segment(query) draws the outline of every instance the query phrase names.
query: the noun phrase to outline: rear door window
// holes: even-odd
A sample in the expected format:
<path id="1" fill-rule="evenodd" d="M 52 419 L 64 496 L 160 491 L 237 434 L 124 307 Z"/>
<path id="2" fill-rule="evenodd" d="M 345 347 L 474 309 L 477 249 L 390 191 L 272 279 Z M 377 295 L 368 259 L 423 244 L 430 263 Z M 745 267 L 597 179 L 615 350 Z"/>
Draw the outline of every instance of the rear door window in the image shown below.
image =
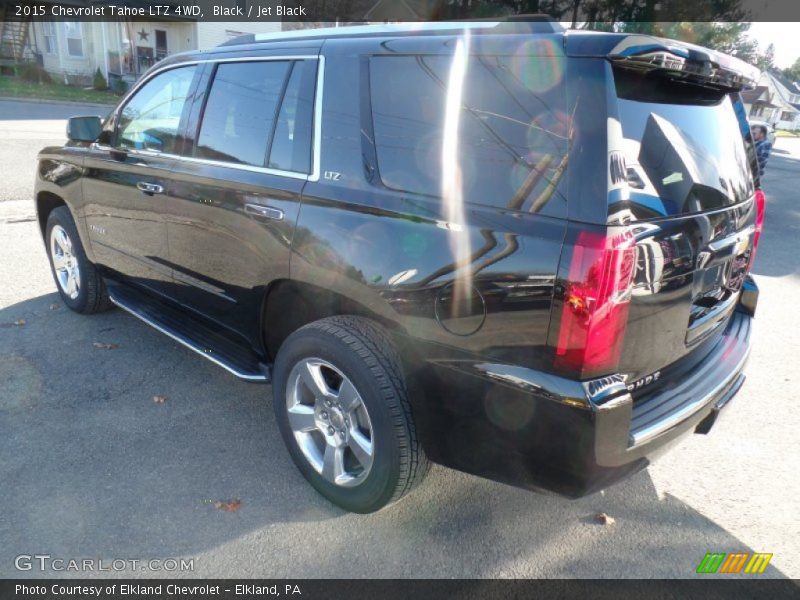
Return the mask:
<path id="1" fill-rule="evenodd" d="M 462 100 L 458 115 L 458 136 L 452 149 L 443 149 L 445 116 L 452 56 L 426 56 L 374 56 L 370 61 L 370 90 L 378 168 L 382 183 L 391 189 L 433 196 L 441 196 L 444 161 L 456 160 L 461 179 L 461 193 L 467 202 L 532 212 L 551 212 L 563 209 L 563 200 L 558 196 L 559 182 L 565 178 L 569 125 L 565 114 L 562 82 L 548 77 L 535 78 L 536 69 L 547 70 L 547 65 L 537 65 L 538 57 L 470 55 L 462 83 Z"/>
<path id="2" fill-rule="evenodd" d="M 196 157 L 254 166 L 264 166 L 267 159 L 267 151 L 284 85 L 291 63 L 286 61 L 262 61 L 258 62 L 243 62 L 221 63 L 217 67 L 204 112 L 195 153 Z"/>
<path id="3" fill-rule="evenodd" d="M 194 157 L 217 161 L 301 173 L 310 172 L 313 123 L 314 90 L 317 60 L 276 61 L 262 61 L 221 63 L 217 65 L 204 110 L 194 153 Z"/>
<path id="4" fill-rule="evenodd" d="M 268 166 L 275 169 L 305 173 L 310 172 L 312 138 L 313 110 L 316 68 L 316 61 L 295 61 L 291 72 L 275 127 L 271 145 Z"/>

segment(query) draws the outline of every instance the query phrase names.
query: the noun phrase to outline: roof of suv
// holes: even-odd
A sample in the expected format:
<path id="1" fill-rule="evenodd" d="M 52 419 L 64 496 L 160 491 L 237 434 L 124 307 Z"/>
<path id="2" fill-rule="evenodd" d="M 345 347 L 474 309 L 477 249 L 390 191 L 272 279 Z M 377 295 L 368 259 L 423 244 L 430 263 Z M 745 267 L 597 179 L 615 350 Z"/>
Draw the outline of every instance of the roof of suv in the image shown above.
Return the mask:
<path id="1" fill-rule="evenodd" d="M 716 79 L 720 75 L 735 82 L 734 87 L 752 87 L 758 79 L 759 70 L 734 57 L 692 44 L 647 35 L 576 30 L 565 30 L 561 24 L 545 17 L 525 16 L 518 19 L 499 21 L 412 22 L 408 23 L 364 25 L 307 29 L 260 34 L 245 34 L 204 52 L 193 51 L 172 55 L 160 64 L 167 64 L 232 52 L 243 53 L 268 49 L 277 44 L 308 49 L 320 48 L 326 40 L 339 40 L 396 37 L 457 35 L 467 31 L 474 35 L 534 34 L 555 42 L 540 48 L 549 47 L 555 52 L 578 57 L 599 57 L 638 62 L 644 66 L 662 66 L 667 55 L 672 69 L 677 56 L 679 72 L 684 61 L 694 63 L 687 71 L 700 72 Z"/>
<path id="2" fill-rule="evenodd" d="M 458 35 L 467 30 L 474 35 L 535 34 L 543 36 L 560 37 L 565 31 L 561 24 L 550 19 L 533 15 L 504 21 L 459 21 L 437 22 L 410 22 L 391 24 L 351 25 L 336 27 L 312 28 L 257 34 L 244 34 L 205 51 L 192 50 L 170 55 L 155 65 L 156 68 L 181 62 L 208 58 L 216 54 L 256 52 L 269 49 L 275 46 L 309 49 L 319 48 L 326 40 L 375 39 L 390 37 L 439 36 Z"/>

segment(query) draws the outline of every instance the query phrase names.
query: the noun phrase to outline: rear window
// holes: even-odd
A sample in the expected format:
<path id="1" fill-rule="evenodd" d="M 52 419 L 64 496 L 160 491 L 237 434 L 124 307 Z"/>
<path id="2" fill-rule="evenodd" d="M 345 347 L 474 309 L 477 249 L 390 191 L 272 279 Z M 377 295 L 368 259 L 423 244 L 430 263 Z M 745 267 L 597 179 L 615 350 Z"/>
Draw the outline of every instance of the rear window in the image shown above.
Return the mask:
<path id="1" fill-rule="evenodd" d="M 731 205 L 749 199 L 754 192 L 749 149 L 749 130 L 737 95 L 676 81 L 655 73 L 646 76 L 617 68 L 615 78 L 622 139 L 615 139 L 611 130 L 609 142 L 612 152 L 610 183 L 615 190 L 610 194 L 610 213 L 630 211 L 637 220 L 701 212 Z"/>
<path id="2" fill-rule="evenodd" d="M 563 199 L 558 192 L 559 182 L 565 178 L 568 131 L 568 119 L 564 113 L 563 82 L 557 78 L 542 76 L 551 66 L 536 64 L 553 58 L 472 55 L 467 62 L 458 127 L 458 143 L 454 152 L 461 173 L 464 201 L 524 211 L 549 213 L 563 211 Z M 379 174 L 384 185 L 396 190 L 437 197 L 441 195 L 443 138 L 449 74 L 453 59 L 449 56 L 376 56 L 370 60 L 370 86 L 375 143 Z"/>

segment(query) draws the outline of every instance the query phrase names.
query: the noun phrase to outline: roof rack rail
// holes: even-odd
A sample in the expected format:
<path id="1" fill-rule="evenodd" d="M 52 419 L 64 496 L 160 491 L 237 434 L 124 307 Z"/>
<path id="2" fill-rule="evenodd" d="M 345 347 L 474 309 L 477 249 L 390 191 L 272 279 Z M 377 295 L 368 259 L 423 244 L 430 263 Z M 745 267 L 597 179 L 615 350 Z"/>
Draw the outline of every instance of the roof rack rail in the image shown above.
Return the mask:
<path id="1" fill-rule="evenodd" d="M 312 28 L 257 34 L 246 34 L 223 43 L 218 47 L 224 47 L 263 42 L 342 37 L 365 37 L 385 35 L 429 34 L 468 29 L 473 31 L 482 30 L 494 33 L 528 32 L 533 33 L 560 33 L 564 28 L 556 21 L 547 15 L 533 14 L 523 14 L 501 18 L 392 23 L 380 23 L 353 25 L 344 25 L 336 27 Z"/>

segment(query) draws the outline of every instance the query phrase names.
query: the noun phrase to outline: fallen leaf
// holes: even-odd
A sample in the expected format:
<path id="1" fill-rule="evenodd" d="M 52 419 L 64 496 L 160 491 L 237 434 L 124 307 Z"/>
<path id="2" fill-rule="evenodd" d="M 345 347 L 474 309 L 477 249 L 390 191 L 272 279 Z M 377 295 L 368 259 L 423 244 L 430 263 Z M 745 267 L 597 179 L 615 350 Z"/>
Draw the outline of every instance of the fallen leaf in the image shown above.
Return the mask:
<path id="1" fill-rule="evenodd" d="M 21 327 L 26 325 L 26 320 L 24 319 L 18 319 L 14 321 L 13 324 L 18 327 Z"/>
<path id="2" fill-rule="evenodd" d="M 603 525 L 611 525 L 615 524 L 615 519 L 603 512 L 596 514 L 595 518 L 596 522 Z"/>
<path id="3" fill-rule="evenodd" d="M 57 303 L 54 303 L 49 305 L 49 310 L 56 310 L 60 309 L 61 305 Z"/>
<path id="4" fill-rule="evenodd" d="M 241 506 L 241 499 L 234 499 L 229 501 L 217 501 L 213 502 L 214 507 L 220 510 L 230 512 L 234 512 L 238 511 Z"/>
<path id="5" fill-rule="evenodd" d="M 93 345 L 95 348 L 108 350 L 115 349 L 119 347 L 118 344 L 111 343 L 93 342 Z"/>
<path id="6" fill-rule="evenodd" d="M 163 404 L 167 401 L 167 397 L 163 395 L 154 395 L 153 398 L 153 402 L 157 404 Z"/>

